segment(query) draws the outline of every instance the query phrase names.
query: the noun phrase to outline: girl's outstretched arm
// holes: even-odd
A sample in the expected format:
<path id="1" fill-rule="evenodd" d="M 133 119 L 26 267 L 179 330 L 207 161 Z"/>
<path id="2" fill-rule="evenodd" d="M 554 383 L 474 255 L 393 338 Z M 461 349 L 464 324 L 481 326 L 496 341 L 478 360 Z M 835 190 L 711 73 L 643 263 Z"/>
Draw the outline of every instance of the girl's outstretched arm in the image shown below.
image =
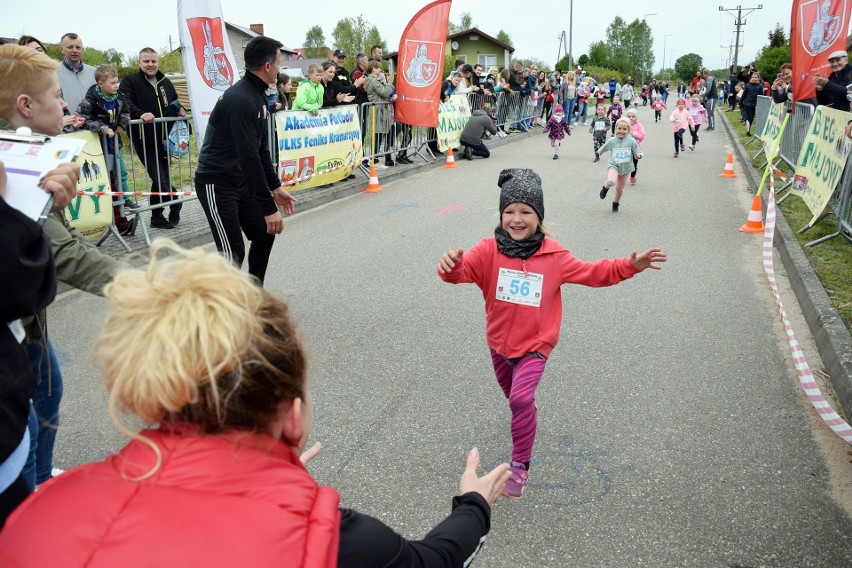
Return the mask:
<path id="1" fill-rule="evenodd" d="M 464 250 L 460 248 L 456 250 L 451 250 L 443 254 L 439 260 L 437 268 L 439 273 L 449 274 L 456 265 L 458 263 L 463 259 Z"/>
<path id="2" fill-rule="evenodd" d="M 657 270 L 659 270 L 663 267 L 652 264 L 656 262 L 667 262 L 667 256 L 658 248 L 651 248 L 641 254 L 637 255 L 636 251 L 633 251 L 630 257 L 631 263 L 640 271 L 650 268 Z"/>

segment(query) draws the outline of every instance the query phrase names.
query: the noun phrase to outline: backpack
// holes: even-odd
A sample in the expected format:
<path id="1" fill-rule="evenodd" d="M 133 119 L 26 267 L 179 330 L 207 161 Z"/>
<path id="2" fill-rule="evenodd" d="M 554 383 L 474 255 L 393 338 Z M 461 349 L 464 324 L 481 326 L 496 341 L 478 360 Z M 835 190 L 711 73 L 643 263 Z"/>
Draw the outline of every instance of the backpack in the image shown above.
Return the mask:
<path id="1" fill-rule="evenodd" d="M 168 137 L 162 142 L 168 155 L 180 158 L 187 155 L 189 151 L 189 126 L 187 122 L 183 120 L 179 120 L 174 123 L 169 132 Z"/>

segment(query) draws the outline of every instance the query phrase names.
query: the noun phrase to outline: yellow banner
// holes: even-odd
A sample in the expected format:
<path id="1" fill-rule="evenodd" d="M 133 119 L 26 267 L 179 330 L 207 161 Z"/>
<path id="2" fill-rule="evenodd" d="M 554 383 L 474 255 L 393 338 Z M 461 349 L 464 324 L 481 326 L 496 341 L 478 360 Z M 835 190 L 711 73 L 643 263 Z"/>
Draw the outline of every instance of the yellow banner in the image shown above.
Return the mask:
<path id="1" fill-rule="evenodd" d="M 360 165 L 363 153 L 358 107 L 354 105 L 347 105 L 319 110 L 315 116 L 306 111 L 286 111 L 275 114 L 277 133 L 279 175 L 283 185 L 289 191 L 299 190 L 322 186 L 345 179 Z"/>
<path id="2" fill-rule="evenodd" d="M 802 198 L 814 216 L 809 225 L 814 224 L 828 203 L 841 178 L 850 150 L 850 141 L 844 136 L 844 129 L 848 121 L 849 113 L 823 106 L 817 106 L 797 161 L 792 190 Z"/>
<path id="3" fill-rule="evenodd" d="M 112 200 L 110 196 L 88 195 L 90 196 L 77 195 L 70 203 L 67 208 L 69 223 L 83 234 L 88 240 L 93 240 L 99 237 L 110 225 L 113 213 L 112 208 Z M 80 180 L 78 182 L 78 191 L 91 192 L 112 192 L 109 174 L 98 135 L 90 131 L 80 131 L 60 136 L 71 138 L 81 139 L 85 141 L 85 145 L 77 161 L 81 166 Z"/>
<path id="4" fill-rule="evenodd" d="M 768 160 L 773 161 L 775 156 L 770 154 L 775 147 L 775 154 L 780 146 L 774 144 L 775 140 L 781 135 L 781 130 L 784 119 L 787 113 L 785 103 L 778 103 L 770 106 L 770 110 L 762 132 L 759 137 L 766 150 Z"/>
<path id="5" fill-rule="evenodd" d="M 446 152 L 448 148 L 457 148 L 460 144 L 460 137 L 464 128 L 471 116 L 471 109 L 466 95 L 451 95 L 447 101 L 440 104 L 439 111 L 437 132 L 438 142 L 438 147 L 441 152 Z"/>

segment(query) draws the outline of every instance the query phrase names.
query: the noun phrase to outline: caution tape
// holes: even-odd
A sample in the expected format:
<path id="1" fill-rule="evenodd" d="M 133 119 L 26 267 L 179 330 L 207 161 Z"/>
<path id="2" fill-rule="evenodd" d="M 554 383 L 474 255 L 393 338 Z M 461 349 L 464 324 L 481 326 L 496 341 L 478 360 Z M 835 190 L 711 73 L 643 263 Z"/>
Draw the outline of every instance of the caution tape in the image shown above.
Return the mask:
<path id="1" fill-rule="evenodd" d="M 772 168 L 774 174 L 778 176 L 781 180 L 785 182 L 787 181 L 787 177 L 785 175 L 780 169 L 773 165 Z"/>
<path id="2" fill-rule="evenodd" d="M 800 384 L 807 397 L 826 424 L 839 436 L 848 443 L 852 443 L 852 427 L 840 417 L 825 398 L 814 378 L 808 363 L 803 353 L 780 297 L 774 270 L 773 255 L 773 241 L 777 216 L 775 198 L 774 171 L 770 171 L 770 188 L 763 243 L 763 265 L 779 311 L 786 334 Z"/>
<path id="3" fill-rule="evenodd" d="M 132 192 L 110 191 L 77 191 L 77 195 L 110 196 L 197 196 L 196 192 L 192 191 L 168 192 Z M 355 161 L 351 160 L 347 164 L 343 164 L 326 168 L 319 172 L 311 172 L 307 175 L 282 182 L 282 187 L 288 187 L 300 183 L 306 182 L 315 177 L 325 175 L 346 167 Z"/>
<path id="4" fill-rule="evenodd" d="M 173 192 L 131 192 L 83 191 L 77 191 L 77 195 L 90 196 L 126 196 L 130 197 L 135 196 L 194 196 L 197 194 L 193 191 Z"/>

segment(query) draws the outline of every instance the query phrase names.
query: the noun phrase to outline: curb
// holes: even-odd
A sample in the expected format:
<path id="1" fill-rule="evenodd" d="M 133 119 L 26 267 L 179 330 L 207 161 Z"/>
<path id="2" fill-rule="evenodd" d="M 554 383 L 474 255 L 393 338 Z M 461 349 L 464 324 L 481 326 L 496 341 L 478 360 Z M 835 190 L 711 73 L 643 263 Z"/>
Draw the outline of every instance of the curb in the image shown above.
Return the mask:
<path id="1" fill-rule="evenodd" d="M 833 305 L 816 273 L 804 253 L 801 246 L 779 207 L 777 211 L 776 235 L 774 242 L 803 313 L 835 392 L 844 416 L 848 419 L 852 414 L 852 337 Z M 754 193 L 759 186 L 761 175 L 753 167 L 750 155 L 733 131 L 727 116 L 721 114 L 730 140 L 734 146 L 740 163 Z M 765 199 L 762 206 L 765 212 Z"/>

